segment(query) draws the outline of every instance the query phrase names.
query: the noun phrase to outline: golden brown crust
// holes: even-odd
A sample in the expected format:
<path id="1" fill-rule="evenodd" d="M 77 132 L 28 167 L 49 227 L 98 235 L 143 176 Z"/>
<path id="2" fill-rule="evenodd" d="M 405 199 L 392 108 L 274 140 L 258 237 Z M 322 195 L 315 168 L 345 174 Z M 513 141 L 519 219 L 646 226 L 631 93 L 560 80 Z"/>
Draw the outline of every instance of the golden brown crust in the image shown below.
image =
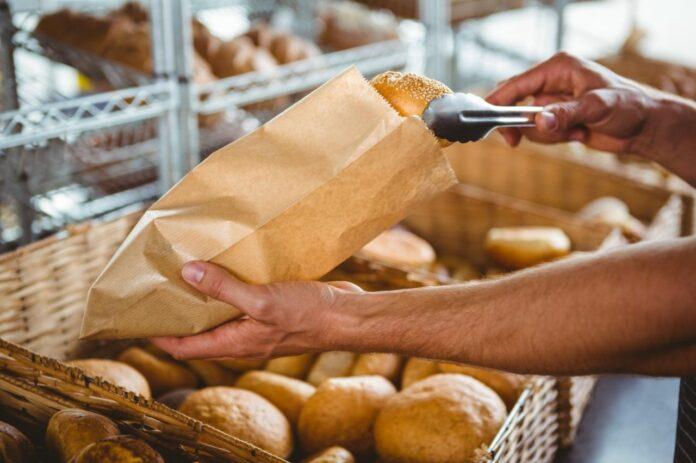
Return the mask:
<path id="1" fill-rule="evenodd" d="M 307 382 L 315 386 L 319 386 L 324 381 L 329 378 L 338 377 L 349 376 L 356 359 L 356 354 L 351 352 L 339 351 L 322 352 L 312 366 L 307 377 Z"/>
<path id="2" fill-rule="evenodd" d="M 366 353 L 358 356 L 351 373 L 352 376 L 363 376 L 378 375 L 384 377 L 392 382 L 396 381 L 400 372 L 402 361 L 399 355 L 391 353 Z"/>
<path id="3" fill-rule="evenodd" d="M 143 441 L 129 436 L 120 435 L 103 439 L 84 448 L 74 459 L 72 463 L 164 463 L 164 460 L 160 454 Z"/>
<path id="4" fill-rule="evenodd" d="M 404 266 L 424 269 L 428 268 L 434 263 L 436 256 L 435 251 L 429 243 L 415 234 L 401 228 L 393 228 L 383 232 L 361 249 L 358 253 L 361 257 L 393 265 Z"/>
<path id="5" fill-rule="evenodd" d="M 438 374 L 427 378 L 398 393 L 389 400 L 378 416 L 374 429 L 376 448 L 382 461 L 386 463 L 467 463 L 474 457 L 474 452 L 483 445 L 489 444 L 505 420 L 506 412 L 504 403 L 491 389 L 473 378 L 457 374 Z"/>
<path id="6" fill-rule="evenodd" d="M 526 382 L 527 378 L 523 376 L 497 370 L 482 368 L 464 364 L 444 363 L 439 363 L 440 369 L 443 373 L 458 373 L 473 377 L 493 390 L 498 394 L 505 404 L 509 411 L 515 404 Z"/>
<path id="7" fill-rule="evenodd" d="M 333 446 L 310 456 L 301 462 L 304 463 L 355 463 L 355 460 L 352 454 L 345 448 L 338 446 Z"/>
<path id="8" fill-rule="evenodd" d="M 298 355 L 274 358 L 268 361 L 264 370 L 274 373 L 298 379 L 305 379 L 315 359 L 315 354 L 300 354 Z"/>
<path id="9" fill-rule="evenodd" d="M 80 368 L 85 371 L 88 375 L 99 377 L 111 383 L 148 398 L 152 397 L 151 388 L 145 376 L 135 368 L 125 363 L 106 359 L 79 359 L 67 362 L 68 365 Z"/>
<path id="10" fill-rule="evenodd" d="M 338 445 L 344 447 L 357 456 L 366 456 L 374 446 L 373 425 L 378 413 L 384 404 L 396 391 L 393 385 L 381 376 L 358 376 L 352 377 L 327 379 L 318 387 L 316 392 L 306 403 L 300 414 L 297 432 L 305 452 L 312 453 L 334 445 Z"/>
<path id="11" fill-rule="evenodd" d="M 32 443 L 23 433 L 13 426 L 9 425 L 8 423 L 0 422 L 0 461 L 4 462 L 19 463 L 35 463 L 34 447 Z"/>
<path id="12" fill-rule="evenodd" d="M 251 371 L 242 375 L 235 384 L 235 387 L 251 391 L 265 398 L 279 409 L 293 426 L 297 424 L 300 412 L 306 402 L 315 392 L 316 388 L 310 384 L 300 380 L 277 374 L 266 371 Z"/>
<path id="13" fill-rule="evenodd" d="M 292 452 L 293 444 L 292 431 L 289 423 L 281 411 L 264 398 L 253 392 L 241 389 L 228 387 L 208 387 L 195 392 L 188 396 L 180 408 L 180 412 L 217 428 L 224 432 L 253 444 L 280 457 L 285 458 Z"/>
<path id="14" fill-rule="evenodd" d="M 243 372 L 253 370 L 262 369 L 266 361 L 262 359 L 236 359 L 230 358 L 228 359 L 215 360 L 215 362 L 228 369 L 237 372 Z"/>
<path id="15" fill-rule="evenodd" d="M 401 388 L 404 389 L 421 380 L 440 372 L 440 370 L 437 362 L 432 360 L 420 358 L 412 357 L 406 363 L 403 370 L 401 381 Z"/>
<path id="16" fill-rule="evenodd" d="M 231 371 L 212 361 L 204 360 L 191 360 L 186 362 L 185 362 L 188 368 L 196 374 L 206 386 L 231 386 L 236 381 L 236 375 Z"/>
<path id="17" fill-rule="evenodd" d="M 571 249 L 571 244 L 569 238 L 560 228 L 550 227 L 508 227 L 504 228 L 492 228 L 488 231 L 485 241 L 487 255 L 497 263 L 509 269 L 519 269 L 532 266 L 568 255 Z"/>
<path id="18" fill-rule="evenodd" d="M 85 447 L 104 438 L 119 435 L 118 425 L 106 417 L 92 412 L 78 409 L 67 409 L 53 413 L 46 430 L 46 444 L 49 450 L 62 462 L 67 463 Z"/>
<path id="19" fill-rule="evenodd" d="M 172 361 L 161 359 L 138 347 L 132 347 L 120 353 L 118 360 L 131 366 L 139 371 L 147 380 L 154 394 L 158 394 L 177 389 L 197 387 L 198 382 L 197 377 L 190 371 L 184 367 Z"/>

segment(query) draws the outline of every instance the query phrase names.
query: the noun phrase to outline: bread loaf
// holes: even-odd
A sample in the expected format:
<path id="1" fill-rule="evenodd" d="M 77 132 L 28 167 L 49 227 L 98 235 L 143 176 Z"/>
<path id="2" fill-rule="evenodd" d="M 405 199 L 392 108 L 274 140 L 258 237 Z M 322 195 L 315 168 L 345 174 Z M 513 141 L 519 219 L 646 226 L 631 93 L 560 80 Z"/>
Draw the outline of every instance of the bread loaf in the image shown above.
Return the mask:
<path id="1" fill-rule="evenodd" d="M 570 239 L 561 229 L 553 227 L 509 227 L 507 228 L 491 228 L 486 235 L 485 246 L 488 256 L 497 263 L 509 269 L 519 269 L 529 267 L 565 256 L 570 253 L 571 247 Z"/>
<path id="2" fill-rule="evenodd" d="M 404 389 L 417 382 L 423 379 L 438 373 L 441 371 L 437 362 L 432 360 L 413 357 L 408 359 L 404 367 L 401 380 L 401 388 Z"/>
<path id="3" fill-rule="evenodd" d="M 274 373 L 298 379 L 305 379 L 311 367 L 315 357 L 315 354 L 302 354 L 298 355 L 274 358 L 268 361 L 264 370 Z"/>
<path id="4" fill-rule="evenodd" d="M 185 363 L 188 368 L 195 373 L 206 386 L 231 386 L 236 379 L 236 375 L 234 373 L 215 362 L 206 360 L 192 360 L 185 362 Z"/>
<path id="5" fill-rule="evenodd" d="M 103 439 L 86 447 L 73 459 L 71 463 L 164 463 L 162 456 L 145 442 L 129 436 L 121 435 Z"/>
<path id="6" fill-rule="evenodd" d="M 197 387 L 198 382 L 197 377 L 189 370 L 175 362 L 161 359 L 138 347 L 132 347 L 120 353 L 118 360 L 131 366 L 136 369 L 147 379 L 154 394 L 158 394 L 177 389 Z"/>
<path id="7" fill-rule="evenodd" d="M 356 358 L 356 353 L 333 351 L 321 353 L 313 365 L 307 377 L 307 381 L 311 384 L 318 386 L 326 379 L 336 377 L 349 376 Z"/>
<path id="8" fill-rule="evenodd" d="M 0 462 L 17 463 L 33 463 L 36 461 L 35 456 L 34 447 L 30 440 L 20 431 L 16 428 L 5 422 L 0 422 Z"/>
<path id="9" fill-rule="evenodd" d="M 352 369 L 351 376 L 362 376 L 379 375 L 393 382 L 397 380 L 402 363 L 399 355 L 391 353 L 368 353 L 359 355 Z"/>
<path id="10" fill-rule="evenodd" d="M 383 232 L 361 249 L 358 253 L 358 256 L 392 265 L 402 266 L 425 269 L 430 267 L 434 263 L 436 256 L 435 251 L 429 243 L 416 235 L 402 228 L 393 228 Z"/>
<path id="11" fill-rule="evenodd" d="M 316 391 L 315 387 L 310 384 L 300 380 L 277 374 L 266 371 L 251 371 L 242 375 L 235 384 L 235 387 L 251 391 L 265 398 L 279 409 L 293 426 L 297 424 L 300 412 L 306 402 Z"/>
<path id="12" fill-rule="evenodd" d="M 60 462 L 67 463 L 87 446 L 104 438 L 115 436 L 119 434 L 118 426 L 112 421 L 106 417 L 89 411 L 78 409 L 66 409 L 54 413 L 50 419 L 46 431 L 46 446 Z"/>
<path id="13" fill-rule="evenodd" d="M 151 388 L 146 378 L 136 369 L 126 363 L 105 359 L 80 359 L 67 362 L 68 365 L 80 368 L 86 373 L 91 376 L 99 377 L 115 385 L 119 386 L 148 398 L 151 398 Z"/>
<path id="14" fill-rule="evenodd" d="M 332 446 L 309 457 L 302 461 L 302 463 L 355 463 L 355 460 L 352 454 L 345 448 L 337 446 Z"/>
<path id="15" fill-rule="evenodd" d="M 466 375 L 478 380 L 490 388 L 498 394 L 505 404 L 508 410 L 512 409 L 524 387 L 526 380 L 524 376 L 501 371 L 462 364 L 448 363 L 440 363 L 440 368 L 443 373 L 457 373 Z"/>

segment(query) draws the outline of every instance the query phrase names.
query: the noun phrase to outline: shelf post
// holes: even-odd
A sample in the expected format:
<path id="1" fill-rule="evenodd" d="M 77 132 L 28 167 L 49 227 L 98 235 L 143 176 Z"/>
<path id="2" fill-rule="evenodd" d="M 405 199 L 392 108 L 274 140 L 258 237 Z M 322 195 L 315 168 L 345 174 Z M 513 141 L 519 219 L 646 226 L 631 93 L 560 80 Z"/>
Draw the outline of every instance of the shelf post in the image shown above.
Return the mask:
<path id="1" fill-rule="evenodd" d="M 452 42 L 451 11 L 450 0 L 419 0 L 418 4 L 419 10 L 419 18 L 426 28 L 425 47 L 425 71 L 428 76 L 449 84 L 451 76 Z"/>

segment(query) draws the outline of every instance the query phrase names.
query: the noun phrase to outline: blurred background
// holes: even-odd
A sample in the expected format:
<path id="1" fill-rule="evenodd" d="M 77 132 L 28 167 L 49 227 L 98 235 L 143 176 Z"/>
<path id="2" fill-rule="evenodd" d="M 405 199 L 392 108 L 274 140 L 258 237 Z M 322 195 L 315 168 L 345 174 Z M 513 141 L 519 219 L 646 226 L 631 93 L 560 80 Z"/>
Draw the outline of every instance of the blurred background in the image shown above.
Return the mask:
<path id="1" fill-rule="evenodd" d="M 455 90 L 485 95 L 497 83 L 562 49 L 598 61 L 621 74 L 687 98 L 696 98 L 696 2 L 690 0 L 366 0 L 358 2 L 346 0 L 157 0 L 130 2 L 111 0 L 0 0 L 0 253 L 92 220 L 118 217 L 140 209 L 160 195 L 210 153 L 253 130 L 347 67 L 355 64 L 367 78 L 390 69 L 419 72 L 445 82 Z M 677 383 L 673 380 L 609 378 L 600 382 L 573 449 L 561 455 L 562 461 L 670 461 L 673 444 Z M 545 153 L 631 180 L 659 199 L 643 219 L 646 223 L 673 192 L 691 199 L 693 191 L 670 173 L 638 159 L 594 152 L 575 145 L 566 145 Z M 474 183 L 514 195 L 516 177 L 485 167 L 485 151 Z M 598 184 L 589 179 L 581 187 L 588 191 Z M 634 209 L 629 194 L 625 201 Z"/>

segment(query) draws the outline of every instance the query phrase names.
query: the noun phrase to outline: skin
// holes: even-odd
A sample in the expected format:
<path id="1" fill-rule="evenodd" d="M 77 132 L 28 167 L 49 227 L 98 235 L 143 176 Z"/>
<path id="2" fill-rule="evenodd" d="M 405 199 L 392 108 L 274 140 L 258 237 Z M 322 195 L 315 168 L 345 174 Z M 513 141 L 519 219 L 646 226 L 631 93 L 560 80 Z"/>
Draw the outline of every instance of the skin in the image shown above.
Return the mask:
<path id="1" fill-rule="evenodd" d="M 696 237 L 633 245 L 601 254 L 595 253 L 540 266 L 497 279 L 451 286 L 368 293 L 349 283 L 289 282 L 255 286 L 241 282 L 221 268 L 202 262 L 187 263 L 181 271 L 185 280 L 202 293 L 236 306 L 246 315 L 203 334 L 182 338 L 159 338 L 152 341 L 178 358 L 255 357 L 263 358 L 317 351 L 392 352 L 421 357 L 454 361 L 524 373 L 567 375 L 613 372 L 684 376 L 696 375 Z M 542 142 L 580 141 L 594 148 L 621 153 L 638 153 L 664 165 L 694 185 L 696 181 L 696 104 L 661 93 L 620 77 L 597 65 L 562 53 L 499 86 L 488 98 L 495 104 L 510 105 L 530 97 L 547 106 L 530 130 L 505 129 L 504 136 L 512 146 L 523 136 Z"/>

